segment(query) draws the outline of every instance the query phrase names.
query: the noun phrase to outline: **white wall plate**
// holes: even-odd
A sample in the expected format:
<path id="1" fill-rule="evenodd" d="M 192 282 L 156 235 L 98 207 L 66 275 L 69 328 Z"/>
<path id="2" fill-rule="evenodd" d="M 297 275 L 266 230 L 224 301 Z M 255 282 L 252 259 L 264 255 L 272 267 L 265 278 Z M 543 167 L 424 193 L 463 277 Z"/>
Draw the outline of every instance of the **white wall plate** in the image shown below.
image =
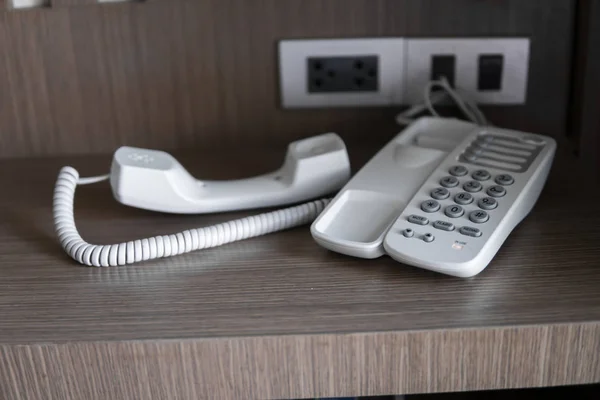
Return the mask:
<path id="1" fill-rule="evenodd" d="M 360 38 L 356 39 L 296 40 L 284 40 L 279 43 L 280 92 L 282 107 L 287 108 L 314 108 L 355 106 L 359 107 L 372 106 L 401 105 L 404 101 L 404 70 L 405 40 L 401 38 Z M 378 55 L 378 90 L 369 92 L 310 93 L 308 89 L 308 58 L 314 57 L 368 56 Z"/>
<path id="2" fill-rule="evenodd" d="M 405 99 L 407 104 L 417 104 L 423 102 L 424 88 L 431 77 L 431 61 L 433 55 L 454 55 L 456 60 L 455 71 L 455 87 L 478 104 L 504 104 L 509 105 L 524 104 L 526 100 L 529 60 L 530 38 L 416 38 L 406 40 Z M 491 54 L 503 54 L 504 60 L 501 89 L 496 91 L 478 91 L 478 78 L 479 56 Z"/>
<path id="3" fill-rule="evenodd" d="M 11 3 L 12 3 L 12 7 L 16 9 L 28 8 L 41 7 L 46 6 L 50 4 L 50 0 L 12 0 Z"/>

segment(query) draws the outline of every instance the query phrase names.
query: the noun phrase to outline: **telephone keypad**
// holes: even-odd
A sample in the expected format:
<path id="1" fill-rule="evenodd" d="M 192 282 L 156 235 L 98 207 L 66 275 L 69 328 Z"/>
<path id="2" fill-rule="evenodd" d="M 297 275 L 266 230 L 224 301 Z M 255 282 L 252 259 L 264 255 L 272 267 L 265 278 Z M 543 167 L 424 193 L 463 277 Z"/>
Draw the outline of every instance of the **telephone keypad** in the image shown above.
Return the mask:
<path id="1" fill-rule="evenodd" d="M 442 177 L 439 182 L 440 186 L 431 190 L 428 198 L 420 204 L 421 210 L 429 214 L 443 212 L 444 216 L 462 222 L 461 216 L 468 223 L 483 224 L 489 221 L 491 215 L 487 212 L 498 208 L 498 199 L 506 195 L 507 191 L 505 187 L 514 184 L 514 177 L 508 174 L 501 174 L 494 176 L 488 171 L 484 169 L 475 170 L 471 173 L 466 167 L 459 165 L 453 165 L 448 170 L 449 175 Z M 483 234 L 482 230 L 469 225 L 440 220 L 434 220 L 432 224 L 433 228 L 443 231 L 450 232 L 456 231 L 463 235 L 479 239 Z M 423 216 L 413 214 L 407 217 L 407 221 L 413 224 L 424 226 L 429 225 L 430 220 Z M 419 237 L 426 242 L 434 241 L 434 235 L 427 233 Z M 477 207 L 474 211 L 466 210 L 461 206 L 468 206 L 472 204 Z M 410 232 L 403 231 L 403 235 L 407 237 L 418 237 Z M 478 197 L 479 191 L 483 195 Z M 491 180 L 487 185 L 485 182 Z"/>

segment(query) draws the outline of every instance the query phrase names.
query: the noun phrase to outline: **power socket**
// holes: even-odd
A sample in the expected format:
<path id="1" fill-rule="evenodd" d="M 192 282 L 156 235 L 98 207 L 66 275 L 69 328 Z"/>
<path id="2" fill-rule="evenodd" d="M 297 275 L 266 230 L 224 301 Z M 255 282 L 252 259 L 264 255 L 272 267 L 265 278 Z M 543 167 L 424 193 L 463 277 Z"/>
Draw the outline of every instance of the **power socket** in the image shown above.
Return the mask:
<path id="1" fill-rule="evenodd" d="M 308 93 L 333 93 L 337 92 L 341 93 L 354 92 L 376 92 L 378 89 L 378 76 L 379 64 L 377 55 L 365 56 L 325 57 L 311 57 L 307 59 L 308 64 L 307 69 Z"/>
<path id="2" fill-rule="evenodd" d="M 526 38 L 419 38 L 406 40 L 405 74 L 406 102 L 411 105 L 422 103 L 425 85 L 437 74 L 435 67 L 449 71 L 452 67 L 454 87 L 478 104 L 492 104 L 513 105 L 524 104 L 526 100 L 528 76 L 530 39 Z M 450 67 L 448 56 L 453 58 L 454 66 Z M 444 58 L 446 61 L 445 66 L 438 61 Z"/>
<path id="3" fill-rule="evenodd" d="M 402 105 L 404 100 L 404 68 L 405 42 L 403 38 L 379 38 L 364 39 L 286 40 L 279 42 L 280 93 L 283 108 L 310 108 Z"/>

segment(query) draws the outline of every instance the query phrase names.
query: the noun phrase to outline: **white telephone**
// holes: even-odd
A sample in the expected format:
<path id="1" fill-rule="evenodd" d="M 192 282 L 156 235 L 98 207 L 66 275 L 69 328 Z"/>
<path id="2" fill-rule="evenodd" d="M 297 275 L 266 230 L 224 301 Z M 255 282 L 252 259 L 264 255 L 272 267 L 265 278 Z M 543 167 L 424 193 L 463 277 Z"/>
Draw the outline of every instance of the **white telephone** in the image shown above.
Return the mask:
<path id="1" fill-rule="evenodd" d="M 471 277 L 481 272 L 489 263 L 513 229 L 530 213 L 546 181 L 554 157 L 556 142 L 550 137 L 479 125 L 452 119 L 423 117 L 399 134 L 382 149 L 349 181 L 311 225 L 311 235 L 320 245 L 333 251 L 361 258 L 376 258 L 386 254 L 402 263 L 458 277 Z"/>

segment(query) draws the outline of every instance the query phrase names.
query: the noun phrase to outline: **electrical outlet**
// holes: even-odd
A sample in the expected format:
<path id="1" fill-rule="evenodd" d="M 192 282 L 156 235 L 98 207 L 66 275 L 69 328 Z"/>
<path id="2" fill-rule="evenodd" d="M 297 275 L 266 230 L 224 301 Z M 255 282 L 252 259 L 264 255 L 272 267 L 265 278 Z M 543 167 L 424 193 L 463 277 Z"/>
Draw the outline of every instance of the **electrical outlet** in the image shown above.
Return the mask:
<path id="1" fill-rule="evenodd" d="M 405 42 L 403 38 L 380 38 L 368 39 L 293 40 L 284 40 L 279 43 L 280 93 L 283 108 L 322 108 L 327 107 L 403 105 L 404 83 L 404 68 Z"/>
<path id="2" fill-rule="evenodd" d="M 406 104 L 418 104 L 423 102 L 425 85 L 434 77 L 439 77 L 444 70 L 453 73 L 453 86 L 478 104 L 503 104 L 508 105 L 525 104 L 526 98 L 528 75 L 530 42 L 528 38 L 468 38 L 462 39 L 446 38 L 406 39 L 406 68 L 405 72 Z M 451 65 L 453 59 L 455 65 Z"/>
<path id="3" fill-rule="evenodd" d="M 368 56 L 322 57 L 310 57 L 308 60 L 307 73 L 308 89 L 309 93 L 325 93 L 370 92 L 374 92 L 378 91 L 378 72 L 379 68 L 378 55 Z"/>

